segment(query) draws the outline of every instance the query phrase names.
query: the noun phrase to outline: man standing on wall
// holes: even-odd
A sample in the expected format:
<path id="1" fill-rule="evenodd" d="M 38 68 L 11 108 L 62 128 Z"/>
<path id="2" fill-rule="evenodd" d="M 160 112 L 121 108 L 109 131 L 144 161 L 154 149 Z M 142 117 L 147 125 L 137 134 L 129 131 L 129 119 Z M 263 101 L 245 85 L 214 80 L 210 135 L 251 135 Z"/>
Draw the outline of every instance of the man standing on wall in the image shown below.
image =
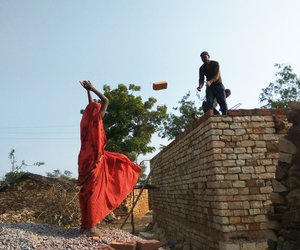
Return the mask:
<path id="1" fill-rule="evenodd" d="M 214 115 L 220 115 L 220 113 L 217 109 L 217 106 L 218 104 L 216 99 L 214 99 L 213 106 L 214 107 L 213 111 Z M 209 110 L 206 99 L 202 102 L 202 109 L 205 114 L 208 110 Z M 231 94 L 231 90 L 229 89 L 225 89 L 225 98 L 228 98 Z"/>
<path id="2" fill-rule="evenodd" d="M 204 82 L 204 77 L 206 77 L 206 98 L 208 109 L 213 110 L 214 108 L 214 100 L 215 98 L 220 106 L 220 109 L 222 113 L 222 115 L 227 115 L 228 110 L 225 95 L 225 89 L 223 83 L 222 85 L 221 73 L 220 75 L 219 63 L 216 61 L 210 60 L 210 56 L 209 56 L 208 52 L 205 51 L 200 54 L 200 56 L 203 62 L 203 64 L 199 69 L 199 85 L 197 88 L 198 91 L 201 91 L 205 81 Z"/>

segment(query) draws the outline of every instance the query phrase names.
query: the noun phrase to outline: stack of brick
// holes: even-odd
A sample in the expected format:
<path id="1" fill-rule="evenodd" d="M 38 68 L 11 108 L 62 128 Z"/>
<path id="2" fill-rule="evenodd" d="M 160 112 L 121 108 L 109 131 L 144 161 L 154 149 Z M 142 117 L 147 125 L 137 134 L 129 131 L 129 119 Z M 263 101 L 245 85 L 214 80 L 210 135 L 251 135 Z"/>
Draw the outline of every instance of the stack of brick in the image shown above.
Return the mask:
<path id="1" fill-rule="evenodd" d="M 300 102 L 292 102 L 290 105 L 291 111 L 287 114 L 288 120 L 293 125 L 289 130 L 287 135 L 279 139 L 279 161 L 276 170 L 276 180 L 273 180 L 273 187 L 274 191 L 271 195 L 272 206 L 270 208 L 268 214 L 269 220 L 269 227 L 273 229 L 274 235 L 269 240 L 269 250 L 285 250 L 300 249 L 300 170 Z"/>
<path id="2" fill-rule="evenodd" d="M 263 250 L 267 249 L 266 236 L 270 233 L 267 227 L 266 208 L 271 203 L 270 196 L 278 158 L 278 140 L 286 131 L 284 124 L 286 109 L 257 109 L 253 110 L 234 110 L 227 116 L 212 116 L 206 114 L 194 123 L 188 130 L 178 137 L 151 160 L 152 168 L 154 161 L 158 162 L 152 174 L 151 183 L 159 188 L 150 191 L 153 208 L 153 220 L 166 230 L 167 240 L 189 242 L 192 249 L 235 249 L 250 249 Z"/>
<path id="3" fill-rule="evenodd" d="M 110 247 L 111 250 L 159 250 L 160 248 L 161 243 L 159 241 L 155 240 L 145 240 L 129 241 L 120 240 L 116 241 L 112 241 L 108 247 Z"/>
<path id="4" fill-rule="evenodd" d="M 137 217 L 144 215 L 148 212 L 149 212 L 149 207 L 148 190 L 146 189 L 144 189 L 137 203 L 134 208 L 134 216 Z M 131 209 L 133 204 L 133 196 L 132 198 L 133 193 L 131 192 L 122 203 L 119 207 L 114 210 L 114 214 L 118 217 L 125 217 Z M 136 188 L 135 190 L 134 188 L 134 200 L 136 200 L 136 199 L 139 194 L 141 190 L 140 188 Z"/>

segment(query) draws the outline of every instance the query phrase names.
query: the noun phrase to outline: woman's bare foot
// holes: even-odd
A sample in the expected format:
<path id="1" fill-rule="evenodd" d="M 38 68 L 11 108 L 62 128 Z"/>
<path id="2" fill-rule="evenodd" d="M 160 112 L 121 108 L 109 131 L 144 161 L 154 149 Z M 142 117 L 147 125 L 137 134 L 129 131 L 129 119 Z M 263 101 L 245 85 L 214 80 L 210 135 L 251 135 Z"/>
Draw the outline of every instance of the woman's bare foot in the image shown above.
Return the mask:
<path id="1" fill-rule="evenodd" d="M 86 236 L 91 237 L 96 236 L 100 236 L 100 230 L 98 228 L 94 227 L 94 228 L 85 229 L 84 232 L 86 235 Z"/>

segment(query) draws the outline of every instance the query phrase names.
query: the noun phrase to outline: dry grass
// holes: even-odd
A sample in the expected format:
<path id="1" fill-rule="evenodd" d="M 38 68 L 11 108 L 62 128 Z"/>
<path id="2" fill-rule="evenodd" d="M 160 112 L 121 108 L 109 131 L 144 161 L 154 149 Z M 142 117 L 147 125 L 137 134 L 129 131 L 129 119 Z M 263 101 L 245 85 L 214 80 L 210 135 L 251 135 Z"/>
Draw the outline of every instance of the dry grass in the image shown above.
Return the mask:
<path id="1" fill-rule="evenodd" d="M 42 202 L 43 202 L 42 211 L 38 211 L 37 222 L 41 223 L 54 224 L 65 227 L 78 227 L 80 224 L 80 209 L 77 192 L 79 191 L 77 187 L 71 190 L 68 190 L 58 184 L 54 184 L 49 190 L 46 194 Z"/>

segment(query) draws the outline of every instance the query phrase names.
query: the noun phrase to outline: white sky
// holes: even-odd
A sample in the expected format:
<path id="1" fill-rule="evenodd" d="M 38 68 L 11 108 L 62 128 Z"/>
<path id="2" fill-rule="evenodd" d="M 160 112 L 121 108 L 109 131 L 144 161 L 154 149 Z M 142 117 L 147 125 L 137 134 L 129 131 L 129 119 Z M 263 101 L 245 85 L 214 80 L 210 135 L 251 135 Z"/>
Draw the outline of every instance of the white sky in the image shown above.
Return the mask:
<path id="1" fill-rule="evenodd" d="M 42 174 L 58 169 L 71 171 L 77 177 L 77 158 L 80 147 L 79 134 L 80 111 L 87 103 L 86 95 L 78 81 L 89 78 L 100 91 L 105 83 L 114 88 L 120 83 L 128 84 L 132 83 L 142 86 L 142 91 L 137 93 L 145 99 L 152 96 L 157 99 L 159 105 L 166 104 L 170 112 L 186 92 L 191 91 L 193 99 L 196 99 L 196 89 L 198 82 L 198 68 L 202 64 L 199 55 L 204 49 L 209 52 L 212 60 L 219 60 L 224 86 L 232 90 L 232 95 L 228 100 L 229 107 L 242 102 L 241 108 L 249 109 L 259 107 L 258 97 L 262 89 L 275 79 L 274 63 L 283 63 L 290 64 L 297 75 L 300 71 L 300 28 L 300 1 L 296 0 L 213 0 L 209 1 L 191 0 L 151 0 L 104 1 L 94 0 L 86 1 L 70 0 L 66 1 L 50 0 L 0 0 L 0 103 L 3 111 L 0 117 L 0 178 L 12 168 L 7 154 L 14 148 L 19 165 L 23 159 L 28 164 L 38 161 L 44 161 L 46 165 L 39 167 L 28 167 L 24 170 Z M 151 89 L 153 81 L 168 80 L 168 89 L 156 92 Z M 161 140 L 155 137 L 152 145 L 159 148 L 159 143 L 167 144 L 167 140 Z M 150 159 L 152 154 L 141 158 Z"/>

